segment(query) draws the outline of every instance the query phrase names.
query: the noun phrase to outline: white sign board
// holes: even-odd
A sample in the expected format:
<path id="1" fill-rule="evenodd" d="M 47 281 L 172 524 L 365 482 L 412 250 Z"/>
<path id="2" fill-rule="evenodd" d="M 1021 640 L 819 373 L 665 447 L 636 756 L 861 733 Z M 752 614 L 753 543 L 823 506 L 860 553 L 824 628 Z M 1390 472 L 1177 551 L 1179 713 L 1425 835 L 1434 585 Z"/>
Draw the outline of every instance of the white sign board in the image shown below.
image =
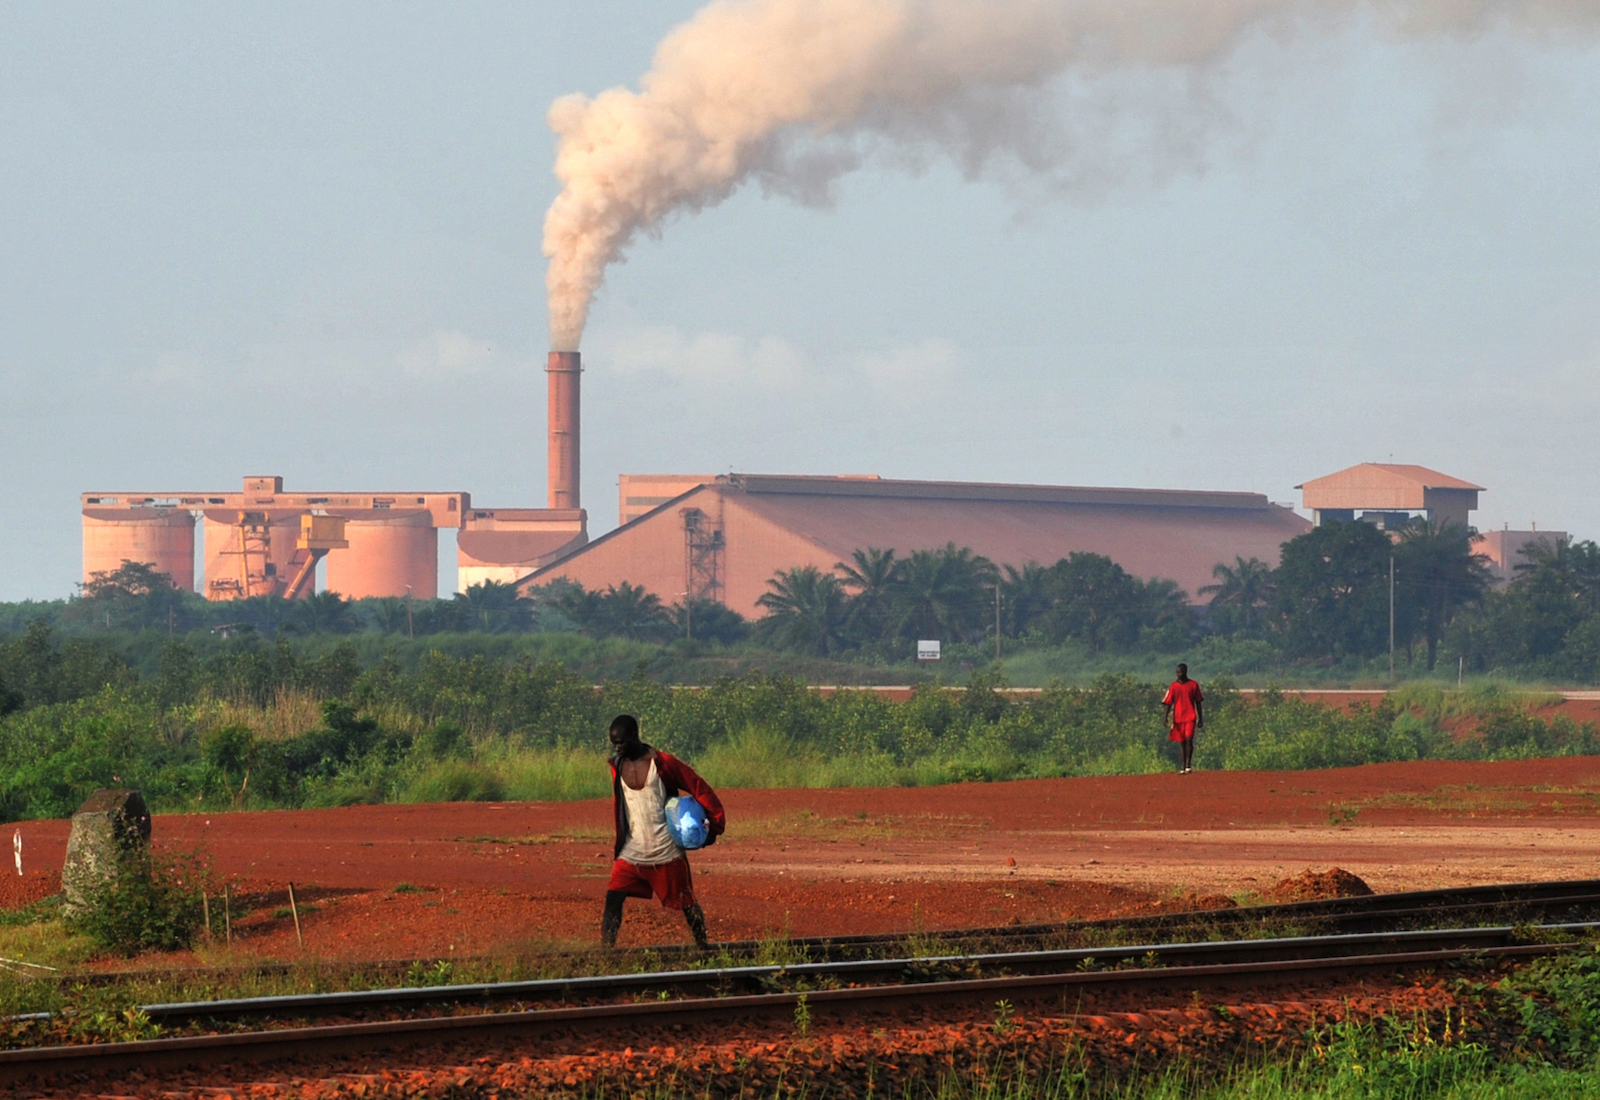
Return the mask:
<path id="1" fill-rule="evenodd" d="M 941 644 L 939 640 L 918 640 L 917 645 L 917 660 L 936 661 L 940 659 L 940 648 Z"/>

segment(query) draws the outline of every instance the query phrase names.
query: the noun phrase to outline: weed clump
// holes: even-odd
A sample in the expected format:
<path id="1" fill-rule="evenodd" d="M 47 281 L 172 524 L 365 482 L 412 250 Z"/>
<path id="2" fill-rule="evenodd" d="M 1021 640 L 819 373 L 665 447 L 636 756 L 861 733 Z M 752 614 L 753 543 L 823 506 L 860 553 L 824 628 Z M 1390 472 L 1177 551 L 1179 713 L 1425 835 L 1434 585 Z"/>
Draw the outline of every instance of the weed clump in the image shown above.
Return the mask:
<path id="1" fill-rule="evenodd" d="M 66 921 L 69 927 L 89 937 L 99 948 L 130 957 L 145 951 L 176 951 L 190 946 L 204 921 L 203 893 L 210 878 L 210 868 L 197 852 L 158 855 L 149 851 L 128 851 L 119 858 L 115 875 L 85 891 L 85 905 Z"/>

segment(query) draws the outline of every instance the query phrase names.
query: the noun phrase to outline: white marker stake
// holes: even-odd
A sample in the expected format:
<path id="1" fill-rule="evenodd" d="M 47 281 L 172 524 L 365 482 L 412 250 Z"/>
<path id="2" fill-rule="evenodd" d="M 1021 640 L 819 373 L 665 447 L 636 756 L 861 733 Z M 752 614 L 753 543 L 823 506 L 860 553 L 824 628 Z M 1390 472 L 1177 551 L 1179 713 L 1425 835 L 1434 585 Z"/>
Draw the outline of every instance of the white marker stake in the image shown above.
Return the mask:
<path id="1" fill-rule="evenodd" d="M 23 866 L 22 859 L 23 843 L 21 831 L 19 827 L 14 834 L 14 858 L 17 874 L 23 876 Z"/>

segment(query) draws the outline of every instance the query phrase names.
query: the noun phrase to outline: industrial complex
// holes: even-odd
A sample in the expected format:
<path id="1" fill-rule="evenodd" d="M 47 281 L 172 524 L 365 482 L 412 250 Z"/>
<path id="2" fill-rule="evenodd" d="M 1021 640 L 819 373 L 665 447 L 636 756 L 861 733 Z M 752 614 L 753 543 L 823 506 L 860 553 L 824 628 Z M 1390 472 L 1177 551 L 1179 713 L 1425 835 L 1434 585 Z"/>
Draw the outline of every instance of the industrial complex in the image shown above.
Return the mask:
<path id="1" fill-rule="evenodd" d="M 546 507 L 480 508 L 466 491 L 286 491 L 281 476 L 246 476 L 239 491 L 90 492 L 81 496 L 85 579 L 130 561 L 152 564 L 180 586 L 216 600 L 310 595 L 319 563 L 326 561 L 323 588 L 350 597 L 438 597 L 438 530 L 455 529 L 459 590 L 488 581 L 531 587 L 566 578 L 592 590 L 632 582 L 669 603 L 710 598 L 751 617 L 774 572 L 804 565 L 829 570 L 860 548 L 893 549 L 902 555 L 954 543 L 1003 565 L 1048 564 L 1077 551 L 1104 554 L 1138 577 L 1173 579 L 1195 600 L 1217 564 L 1254 557 L 1275 566 L 1282 543 L 1325 521 L 1361 519 L 1389 529 L 1414 517 L 1466 525 L 1484 487 L 1419 466 L 1366 463 L 1299 485 L 1312 522 L 1256 493 L 892 480 L 871 476 L 621 475 L 618 528 L 591 542 L 579 497 L 581 361 L 577 352 L 552 352 L 547 364 L 549 481 Z M 1508 579 L 1524 546 L 1561 538 L 1561 532 L 1503 530 L 1481 535 L 1478 545 L 1499 580 Z M 203 569 L 196 577 L 196 525 L 203 530 Z"/>

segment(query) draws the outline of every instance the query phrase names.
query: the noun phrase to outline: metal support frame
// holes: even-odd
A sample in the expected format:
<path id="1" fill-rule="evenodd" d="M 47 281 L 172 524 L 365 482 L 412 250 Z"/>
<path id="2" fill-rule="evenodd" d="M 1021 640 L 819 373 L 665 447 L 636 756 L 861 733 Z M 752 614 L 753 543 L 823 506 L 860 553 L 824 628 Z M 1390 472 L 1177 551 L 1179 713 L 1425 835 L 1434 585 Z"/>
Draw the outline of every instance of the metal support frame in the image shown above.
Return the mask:
<path id="1" fill-rule="evenodd" d="M 685 536 L 685 595 L 686 605 L 698 600 L 723 602 L 722 555 L 725 548 L 724 533 L 720 526 L 713 527 L 705 513 L 700 508 L 684 508 L 680 513 L 683 520 Z"/>

